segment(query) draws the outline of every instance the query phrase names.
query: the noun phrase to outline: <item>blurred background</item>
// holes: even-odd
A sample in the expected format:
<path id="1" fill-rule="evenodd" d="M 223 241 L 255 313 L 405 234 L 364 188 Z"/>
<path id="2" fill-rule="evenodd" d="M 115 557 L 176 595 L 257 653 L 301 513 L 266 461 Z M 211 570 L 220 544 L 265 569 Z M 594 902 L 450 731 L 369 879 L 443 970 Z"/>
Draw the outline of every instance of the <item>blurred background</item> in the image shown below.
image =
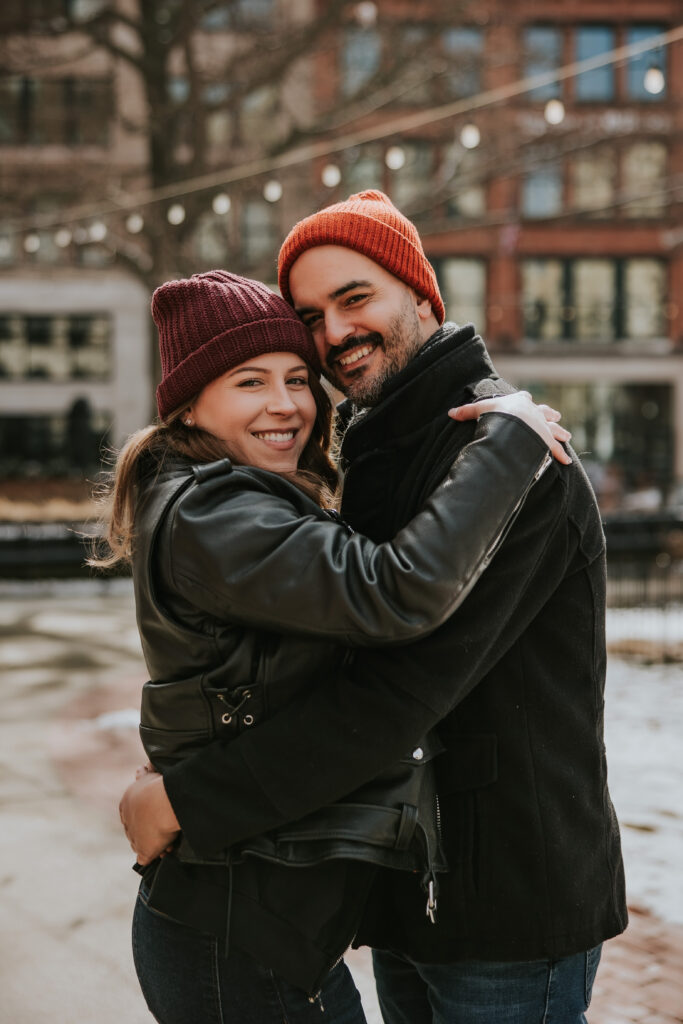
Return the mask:
<path id="1" fill-rule="evenodd" d="M 361 189 L 382 188 L 417 225 L 438 275 L 450 320 L 475 322 L 500 374 L 561 409 L 599 498 L 608 544 L 610 654 L 606 727 L 611 789 L 622 827 L 632 925 L 606 949 L 594 996 L 595 1024 L 683 1021 L 680 959 L 683 948 L 683 765 L 681 761 L 683 628 L 683 0 L 377 0 L 4 0 L 0 6 L 0 664 L 3 706 L 0 749 L 1 1024 L 148 1022 L 133 973 L 127 938 L 136 882 L 116 814 L 117 799 L 142 756 L 137 733 L 139 690 L 145 678 L 129 579 L 87 579 L 82 533 L 94 530 L 92 490 L 108 451 L 152 419 L 159 371 L 149 308 L 151 291 L 164 280 L 219 266 L 275 284 L 278 246 L 296 219 Z M 366 952 L 353 960 L 371 1024 L 380 1022 Z"/>
<path id="2" fill-rule="evenodd" d="M 275 284 L 276 250 L 291 224 L 313 210 L 363 188 L 380 187 L 417 223 L 439 277 L 450 319 L 475 322 L 501 374 L 561 409 L 589 472 L 604 514 L 620 602 L 634 589 L 681 594 L 683 468 L 683 5 L 680 0 L 577 1 L 539 4 L 533 0 L 385 0 L 359 3 L 349 0 L 4 0 L 0 19 L 0 574 L 78 572 L 79 544 L 60 524 L 85 520 L 102 452 L 151 419 L 158 368 L 148 309 L 151 290 L 163 280 L 219 266 Z"/>

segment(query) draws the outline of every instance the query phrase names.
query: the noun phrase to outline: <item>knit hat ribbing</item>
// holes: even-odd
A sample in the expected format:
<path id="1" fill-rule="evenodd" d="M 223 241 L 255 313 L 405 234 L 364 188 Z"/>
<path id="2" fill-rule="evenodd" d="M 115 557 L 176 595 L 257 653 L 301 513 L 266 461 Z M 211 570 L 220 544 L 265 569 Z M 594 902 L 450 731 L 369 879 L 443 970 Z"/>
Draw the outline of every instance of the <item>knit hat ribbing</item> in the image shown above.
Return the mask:
<path id="1" fill-rule="evenodd" d="M 215 270 L 185 279 L 169 281 L 157 288 L 152 297 L 152 314 L 158 329 L 162 376 L 156 395 L 159 415 L 162 419 L 191 399 L 210 382 L 246 360 L 267 352 L 291 352 L 301 356 L 318 374 L 320 363 L 310 333 L 286 302 L 263 284 L 222 270 Z"/>
<path id="2" fill-rule="evenodd" d="M 369 190 L 350 196 L 347 200 L 330 206 L 305 218 L 294 226 L 281 247 L 278 262 L 278 281 L 281 293 L 288 302 L 293 303 L 289 286 L 289 276 L 292 265 L 305 250 L 322 245 L 338 245 L 358 251 L 383 267 L 390 273 L 413 288 L 420 295 L 428 299 L 439 324 L 445 320 L 445 311 L 434 270 L 426 257 L 416 227 L 392 203 L 384 193 L 378 190 Z"/>

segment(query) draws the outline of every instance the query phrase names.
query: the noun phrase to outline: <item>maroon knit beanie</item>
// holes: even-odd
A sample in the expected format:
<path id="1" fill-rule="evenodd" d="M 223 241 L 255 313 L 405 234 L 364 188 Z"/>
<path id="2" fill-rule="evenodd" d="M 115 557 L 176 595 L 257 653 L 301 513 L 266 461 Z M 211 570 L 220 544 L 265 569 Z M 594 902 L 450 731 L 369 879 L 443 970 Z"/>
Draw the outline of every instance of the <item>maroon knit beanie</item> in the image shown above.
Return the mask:
<path id="1" fill-rule="evenodd" d="M 296 224 L 282 244 L 278 262 L 279 289 L 288 302 L 292 302 L 289 286 L 289 273 L 294 262 L 306 250 L 321 245 L 336 245 L 356 250 L 380 265 L 390 273 L 413 288 L 419 295 L 428 299 L 439 324 L 444 321 L 445 311 L 434 270 L 425 255 L 417 229 L 393 204 L 385 194 L 378 190 L 369 190 L 350 196 L 346 201 L 335 204 L 309 216 Z"/>
<path id="2" fill-rule="evenodd" d="M 156 392 L 159 417 L 163 419 L 199 393 L 203 387 L 230 369 L 246 360 L 267 352 L 291 352 L 300 356 L 319 374 L 320 364 L 310 333 L 286 302 L 263 284 L 222 270 L 215 270 L 162 284 L 153 294 L 151 308 L 159 333 L 162 379 Z"/>

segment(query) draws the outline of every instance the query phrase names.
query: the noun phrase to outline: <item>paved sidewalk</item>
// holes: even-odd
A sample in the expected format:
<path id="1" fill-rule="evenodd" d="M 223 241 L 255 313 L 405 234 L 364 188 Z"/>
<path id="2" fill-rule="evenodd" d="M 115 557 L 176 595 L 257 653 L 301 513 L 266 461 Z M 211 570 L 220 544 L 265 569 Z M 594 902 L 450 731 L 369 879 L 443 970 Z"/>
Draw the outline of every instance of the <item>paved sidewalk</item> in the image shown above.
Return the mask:
<path id="1" fill-rule="evenodd" d="M 119 794 L 142 757 L 134 721 L 144 674 L 127 587 L 67 589 L 46 599 L 39 591 L 0 596 L 0 671 L 3 708 L 0 730 L 0 1024 L 150 1024 L 152 1019 L 139 992 L 130 955 L 129 928 L 138 877 L 131 870 L 132 856 L 118 824 L 116 806 Z M 660 920 L 647 910 L 631 907 L 631 924 L 626 934 L 606 945 L 588 1017 L 590 1024 L 672 1024 L 683 1021 L 683 928 Z M 350 953 L 350 962 L 363 996 L 369 1024 L 381 1024 L 366 950 Z"/>

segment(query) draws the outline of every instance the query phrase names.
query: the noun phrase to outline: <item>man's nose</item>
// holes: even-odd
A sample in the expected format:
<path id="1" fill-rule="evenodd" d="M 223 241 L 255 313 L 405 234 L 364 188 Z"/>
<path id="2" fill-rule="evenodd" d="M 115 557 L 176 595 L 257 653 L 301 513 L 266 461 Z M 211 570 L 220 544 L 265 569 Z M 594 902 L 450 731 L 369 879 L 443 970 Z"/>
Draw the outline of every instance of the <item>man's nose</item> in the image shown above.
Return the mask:
<path id="1" fill-rule="evenodd" d="M 349 324 L 348 319 L 339 314 L 335 311 L 331 311 L 325 314 L 324 327 L 324 343 L 326 347 L 337 347 L 343 344 L 353 335 L 354 331 L 353 326 Z"/>

